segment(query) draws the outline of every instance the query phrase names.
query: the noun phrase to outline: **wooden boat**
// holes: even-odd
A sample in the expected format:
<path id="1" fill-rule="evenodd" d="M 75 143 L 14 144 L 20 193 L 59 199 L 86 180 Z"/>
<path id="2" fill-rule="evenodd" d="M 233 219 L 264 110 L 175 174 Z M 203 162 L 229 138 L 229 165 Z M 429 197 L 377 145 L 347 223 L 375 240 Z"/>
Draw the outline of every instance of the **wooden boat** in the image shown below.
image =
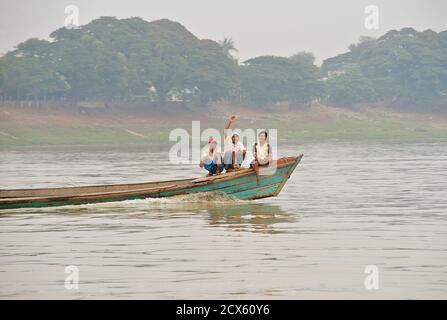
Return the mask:
<path id="1" fill-rule="evenodd" d="M 211 177 L 155 182 L 126 184 L 104 185 L 57 188 L 0 190 L 0 209 L 6 209 L 56 206 L 118 201 L 151 198 L 168 197 L 177 195 L 204 192 L 223 192 L 244 200 L 249 200 L 277 196 L 303 156 L 280 158 L 269 166 L 260 168 L 260 184 L 257 183 L 256 175 L 252 169 L 246 168 Z"/>

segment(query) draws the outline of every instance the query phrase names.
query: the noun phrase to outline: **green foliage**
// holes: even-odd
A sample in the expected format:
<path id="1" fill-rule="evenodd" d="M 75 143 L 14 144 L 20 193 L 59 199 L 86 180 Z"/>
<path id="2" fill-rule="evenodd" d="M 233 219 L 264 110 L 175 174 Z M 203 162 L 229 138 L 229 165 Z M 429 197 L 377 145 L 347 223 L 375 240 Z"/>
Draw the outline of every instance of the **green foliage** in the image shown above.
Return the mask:
<path id="1" fill-rule="evenodd" d="M 329 103 L 338 106 L 349 107 L 355 104 L 360 104 L 374 102 L 376 95 L 371 82 L 357 70 L 353 69 L 349 69 L 335 74 L 331 75 L 325 83 L 326 87 L 326 98 Z"/>
<path id="2" fill-rule="evenodd" d="M 38 61 L 38 59 L 33 57 L 22 57 L 8 56 L 0 59 L 0 95 L 14 99 L 40 98 L 59 95 L 66 90 L 68 86 L 61 76 Z"/>
<path id="3" fill-rule="evenodd" d="M 237 63 L 223 52 L 219 44 L 210 40 L 200 40 L 179 24 L 168 20 L 149 22 L 136 18 L 120 20 L 112 17 L 101 17 L 82 27 L 75 29 L 60 28 L 51 34 L 52 42 L 31 39 L 18 45 L 17 49 L 0 59 L 4 65 L 8 65 L 12 68 L 19 68 L 13 58 L 25 58 L 34 59 L 35 68 L 42 68 L 51 73 L 57 74 L 67 83 L 63 96 L 76 100 L 90 99 L 97 100 L 124 99 L 129 100 L 139 98 L 162 101 L 169 99 L 195 99 L 201 101 L 207 101 L 221 99 L 229 96 L 237 80 Z M 1 72 L 2 83 L 8 82 L 8 87 L 18 90 L 18 81 L 12 82 Z M 29 73 L 30 80 L 22 84 L 26 88 L 33 75 Z M 35 86 L 26 90 L 35 90 Z"/>
<path id="4" fill-rule="evenodd" d="M 363 76 L 369 80 L 372 88 L 376 93 L 377 100 L 389 105 L 393 104 L 405 107 L 415 107 L 419 109 L 447 109 L 447 31 L 439 33 L 429 30 L 422 32 L 418 32 L 410 28 L 405 28 L 399 31 L 392 30 L 376 40 L 369 38 L 364 38 L 357 44 L 351 45 L 349 52 L 326 60 L 322 66 L 322 73 L 326 75 L 334 71 L 340 71 L 355 67 L 359 70 Z"/>
<path id="5" fill-rule="evenodd" d="M 220 44 L 221 48 L 225 55 L 226 55 L 231 58 L 232 58 L 231 52 L 238 52 L 238 51 L 232 38 L 228 38 L 226 37 L 221 41 L 219 41 L 219 46 Z"/>
<path id="6" fill-rule="evenodd" d="M 241 68 L 241 86 L 243 100 L 248 102 L 252 101 L 258 104 L 265 104 L 280 101 L 285 101 L 305 103 L 309 102 L 316 97 L 318 84 L 317 82 L 319 70 L 314 64 L 314 56 L 308 53 L 300 53 L 288 58 L 283 57 L 265 56 L 259 57 L 247 60 Z"/>
<path id="7" fill-rule="evenodd" d="M 317 101 L 347 107 L 359 104 L 371 104 L 378 103 L 422 110 L 447 110 L 447 31 L 437 33 L 430 30 L 418 32 L 410 28 L 390 31 L 378 39 L 362 37 L 359 42 L 351 45 L 348 52 L 326 60 L 320 68 L 316 66 L 314 55 L 304 52 L 288 57 L 262 56 L 250 59 L 241 64 L 231 55 L 237 50 L 231 37 L 219 42 L 199 39 L 178 23 L 164 19 L 151 22 L 147 22 L 139 18 L 119 19 L 112 17 L 101 17 L 81 27 L 72 29 L 61 28 L 51 33 L 52 42 L 32 38 L 18 45 L 16 49 L 0 58 L 0 96 L 16 99 L 52 97 L 76 100 L 119 100 L 128 101 L 145 99 L 151 101 L 181 100 L 201 104 L 222 100 L 263 105 L 286 101 L 292 104 L 306 104 Z"/>

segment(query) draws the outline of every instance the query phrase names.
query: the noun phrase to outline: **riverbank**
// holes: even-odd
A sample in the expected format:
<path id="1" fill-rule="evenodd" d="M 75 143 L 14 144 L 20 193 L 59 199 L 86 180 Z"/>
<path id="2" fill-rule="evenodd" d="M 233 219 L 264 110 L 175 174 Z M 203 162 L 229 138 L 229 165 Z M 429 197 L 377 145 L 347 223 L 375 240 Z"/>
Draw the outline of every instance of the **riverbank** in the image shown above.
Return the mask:
<path id="1" fill-rule="evenodd" d="M 175 104 L 165 108 L 135 108 L 130 110 L 119 106 L 108 107 L 83 106 L 74 108 L 48 106 L 36 107 L 0 105 L 0 147 L 16 146 L 75 145 L 118 145 L 141 144 L 169 144 L 169 132 L 176 128 L 183 128 L 191 132 L 191 121 L 200 121 L 201 129 L 214 128 L 221 130 L 230 114 L 237 114 L 236 127 L 243 129 L 252 128 L 278 129 L 278 137 L 280 141 L 297 142 L 382 140 L 396 141 L 411 140 L 447 140 L 447 115 L 405 113 L 376 108 L 364 108 L 359 111 L 323 106 L 295 109 L 279 106 L 267 108 L 258 108 L 215 104 L 208 108 L 186 108 Z"/>

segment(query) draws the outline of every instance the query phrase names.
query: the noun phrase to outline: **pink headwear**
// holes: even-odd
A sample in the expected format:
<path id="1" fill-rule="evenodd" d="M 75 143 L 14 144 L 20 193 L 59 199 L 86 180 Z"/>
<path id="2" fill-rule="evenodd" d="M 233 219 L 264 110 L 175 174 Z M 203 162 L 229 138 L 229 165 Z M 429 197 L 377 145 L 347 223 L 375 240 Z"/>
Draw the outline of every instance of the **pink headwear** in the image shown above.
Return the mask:
<path id="1" fill-rule="evenodd" d="M 214 137 L 210 136 L 208 140 L 208 142 L 209 144 L 214 143 L 218 144 L 217 143 L 217 139 Z"/>

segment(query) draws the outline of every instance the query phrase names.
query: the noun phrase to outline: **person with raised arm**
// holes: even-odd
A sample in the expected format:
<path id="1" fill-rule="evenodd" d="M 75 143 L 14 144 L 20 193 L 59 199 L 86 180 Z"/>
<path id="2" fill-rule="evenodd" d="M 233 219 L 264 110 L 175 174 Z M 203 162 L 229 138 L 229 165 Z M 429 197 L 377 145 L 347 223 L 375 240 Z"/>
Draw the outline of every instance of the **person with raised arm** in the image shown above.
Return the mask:
<path id="1" fill-rule="evenodd" d="M 233 115 L 228 120 L 224 129 L 224 137 L 225 141 L 224 148 L 224 166 L 227 171 L 236 170 L 240 169 L 242 163 L 245 158 L 246 153 L 246 149 L 243 144 L 240 140 L 240 137 L 238 133 L 232 133 L 231 136 L 228 132 L 236 117 Z"/>

